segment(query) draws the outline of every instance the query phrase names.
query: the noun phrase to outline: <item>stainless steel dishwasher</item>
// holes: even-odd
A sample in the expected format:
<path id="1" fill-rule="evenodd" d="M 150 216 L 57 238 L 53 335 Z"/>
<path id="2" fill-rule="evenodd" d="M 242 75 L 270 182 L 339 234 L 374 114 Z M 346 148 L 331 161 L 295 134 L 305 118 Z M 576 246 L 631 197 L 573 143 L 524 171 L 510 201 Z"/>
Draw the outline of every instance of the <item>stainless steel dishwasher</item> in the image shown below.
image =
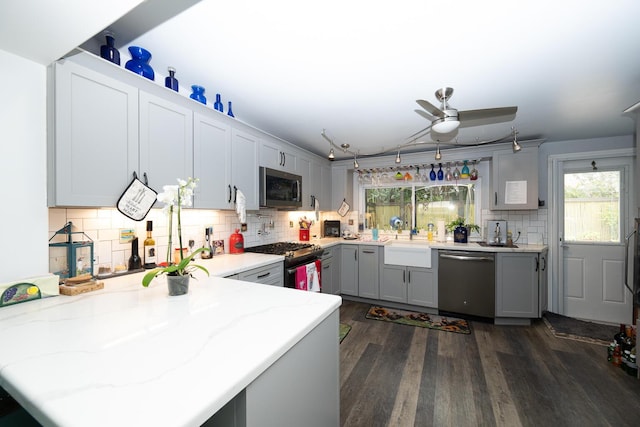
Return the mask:
<path id="1" fill-rule="evenodd" d="M 441 251 L 439 253 L 438 276 L 438 308 L 440 312 L 463 314 L 489 318 L 494 318 L 495 314 L 495 258 L 494 253 L 457 251 Z"/>

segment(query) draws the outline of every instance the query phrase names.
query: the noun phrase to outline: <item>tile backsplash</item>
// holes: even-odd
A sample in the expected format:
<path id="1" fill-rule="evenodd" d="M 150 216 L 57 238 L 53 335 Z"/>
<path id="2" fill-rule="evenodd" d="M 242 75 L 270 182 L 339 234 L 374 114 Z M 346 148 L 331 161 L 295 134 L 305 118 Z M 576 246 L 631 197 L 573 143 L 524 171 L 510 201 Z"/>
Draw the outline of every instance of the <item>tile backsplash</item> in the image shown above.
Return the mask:
<path id="1" fill-rule="evenodd" d="M 94 241 L 94 265 L 106 263 L 127 265 L 131 252 L 131 243 L 120 243 L 120 229 L 133 229 L 139 240 L 139 253 L 142 257 L 142 242 L 146 237 L 146 220 L 153 220 L 153 236 L 155 240 L 160 260 L 164 260 L 167 252 L 168 234 L 168 219 L 161 209 L 152 209 L 144 220 L 139 222 L 129 219 L 113 208 L 86 209 L 70 208 L 49 208 L 49 238 L 69 221 L 73 223 L 73 231 L 83 231 Z M 346 227 L 357 233 L 357 212 L 351 212 L 343 218 L 334 212 L 320 212 L 318 221 L 315 212 L 264 210 L 247 212 L 247 231 L 243 232 L 245 247 L 276 242 L 298 240 L 298 220 L 303 217 L 313 220 L 309 235 L 319 237 L 321 230 L 320 223 L 325 219 L 339 219 L 344 222 L 343 229 Z M 182 226 L 183 246 L 187 246 L 190 239 L 195 240 L 195 248 L 203 246 L 205 227 L 213 227 L 212 240 L 225 240 L 225 253 L 228 253 L 229 237 L 240 224 L 235 211 L 184 209 L 181 214 Z M 176 223 L 174 218 L 174 226 L 172 241 L 174 247 L 178 247 L 177 238 Z M 353 220 L 353 225 L 348 225 L 349 220 Z"/>
<path id="2" fill-rule="evenodd" d="M 153 236 L 156 241 L 159 259 L 164 260 L 167 252 L 168 234 L 168 220 L 161 209 L 152 209 L 144 220 L 139 222 L 129 219 L 113 208 L 88 209 L 68 208 L 49 208 L 49 238 L 71 220 L 75 231 L 83 231 L 94 241 L 94 264 L 106 263 L 126 265 L 131 254 L 131 243 L 120 243 L 120 229 L 133 229 L 139 240 L 139 253 L 142 257 L 142 242 L 146 237 L 146 220 L 153 220 Z M 354 233 L 358 233 L 358 211 L 351 211 L 343 218 L 334 211 L 319 212 L 317 221 L 315 212 L 264 210 L 247 212 L 247 231 L 243 232 L 245 247 L 282 241 L 298 241 L 298 220 L 303 217 L 313 220 L 309 235 L 320 237 L 321 231 L 320 223 L 324 220 L 341 220 L 341 230 L 348 230 Z M 212 240 L 224 240 L 227 254 L 229 237 L 240 224 L 235 211 L 184 209 L 182 213 L 183 246 L 187 246 L 189 240 L 195 240 L 195 248 L 203 246 L 205 227 L 213 227 Z M 508 230 L 512 231 L 515 244 L 547 244 L 547 208 L 530 211 L 498 211 L 482 210 L 482 238 L 486 239 L 486 224 L 488 220 L 503 219 L 508 221 Z M 176 227 L 174 222 L 173 246 L 178 248 Z"/>

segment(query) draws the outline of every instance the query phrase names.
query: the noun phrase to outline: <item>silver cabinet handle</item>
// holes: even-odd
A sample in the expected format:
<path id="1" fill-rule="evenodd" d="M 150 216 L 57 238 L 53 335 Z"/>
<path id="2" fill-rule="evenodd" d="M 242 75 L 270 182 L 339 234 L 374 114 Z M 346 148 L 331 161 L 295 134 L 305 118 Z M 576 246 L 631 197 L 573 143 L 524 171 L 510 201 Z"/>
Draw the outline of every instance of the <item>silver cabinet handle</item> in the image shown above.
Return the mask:
<path id="1" fill-rule="evenodd" d="M 491 257 L 485 257 L 479 256 L 481 257 L 470 256 L 454 255 L 444 254 L 440 254 L 440 258 L 452 259 L 456 260 L 469 261 L 488 261 L 493 262 L 495 258 Z"/>
<path id="2" fill-rule="evenodd" d="M 257 279 L 262 279 L 260 278 L 268 277 L 270 274 L 270 272 L 267 272 L 267 273 L 260 275 L 257 276 Z"/>
<path id="3" fill-rule="evenodd" d="M 406 270 L 403 270 L 403 283 L 406 283 Z"/>
<path id="4" fill-rule="evenodd" d="M 368 250 L 364 250 L 361 252 L 368 254 L 374 254 L 375 252 L 376 251 Z"/>

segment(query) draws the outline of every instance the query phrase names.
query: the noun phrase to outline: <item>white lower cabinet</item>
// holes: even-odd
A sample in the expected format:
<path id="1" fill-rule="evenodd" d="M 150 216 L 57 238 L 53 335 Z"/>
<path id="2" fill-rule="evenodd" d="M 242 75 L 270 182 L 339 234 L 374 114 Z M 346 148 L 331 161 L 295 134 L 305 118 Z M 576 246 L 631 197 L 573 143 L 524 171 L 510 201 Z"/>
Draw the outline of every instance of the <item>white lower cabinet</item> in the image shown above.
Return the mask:
<path id="1" fill-rule="evenodd" d="M 437 251 L 432 251 L 432 268 L 427 268 L 385 264 L 383 260 L 380 264 L 380 299 L 382 300 L 428 307 L 437 308 L 437 255 Z"/>
<path id="2" fill-rule="evenodd" d="M 539 313 L 540 253 L 501 253 L 496 255 L 496 317 L 525 318 L 534 318 L 539 317 Z"/>
<path id="3" fill-rule="evenodd" d="M 339 250 L 333 247 L 325 248 L 321 260 L 322 269 L 321 272 L 321 287 L 323 293 L 336 294 L 336 295 L 340 293 L 340 278 L 339 257 L 333 254 Z"/>

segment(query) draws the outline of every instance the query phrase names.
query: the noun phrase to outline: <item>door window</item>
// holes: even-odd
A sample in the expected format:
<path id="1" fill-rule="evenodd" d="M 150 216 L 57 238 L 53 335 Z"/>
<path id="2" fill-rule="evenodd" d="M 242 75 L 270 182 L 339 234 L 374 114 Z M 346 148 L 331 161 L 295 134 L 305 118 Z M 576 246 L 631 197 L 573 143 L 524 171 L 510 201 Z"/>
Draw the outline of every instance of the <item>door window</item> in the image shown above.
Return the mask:
<path id="1" fill-rule="evenodd" d="M 565 241 L 580 243 L 621 243 L 621 212 L 620 189 L 621 175 L 620 171 L 589 171 L 591 172 L 564 173 L 564 225 Z"/>

